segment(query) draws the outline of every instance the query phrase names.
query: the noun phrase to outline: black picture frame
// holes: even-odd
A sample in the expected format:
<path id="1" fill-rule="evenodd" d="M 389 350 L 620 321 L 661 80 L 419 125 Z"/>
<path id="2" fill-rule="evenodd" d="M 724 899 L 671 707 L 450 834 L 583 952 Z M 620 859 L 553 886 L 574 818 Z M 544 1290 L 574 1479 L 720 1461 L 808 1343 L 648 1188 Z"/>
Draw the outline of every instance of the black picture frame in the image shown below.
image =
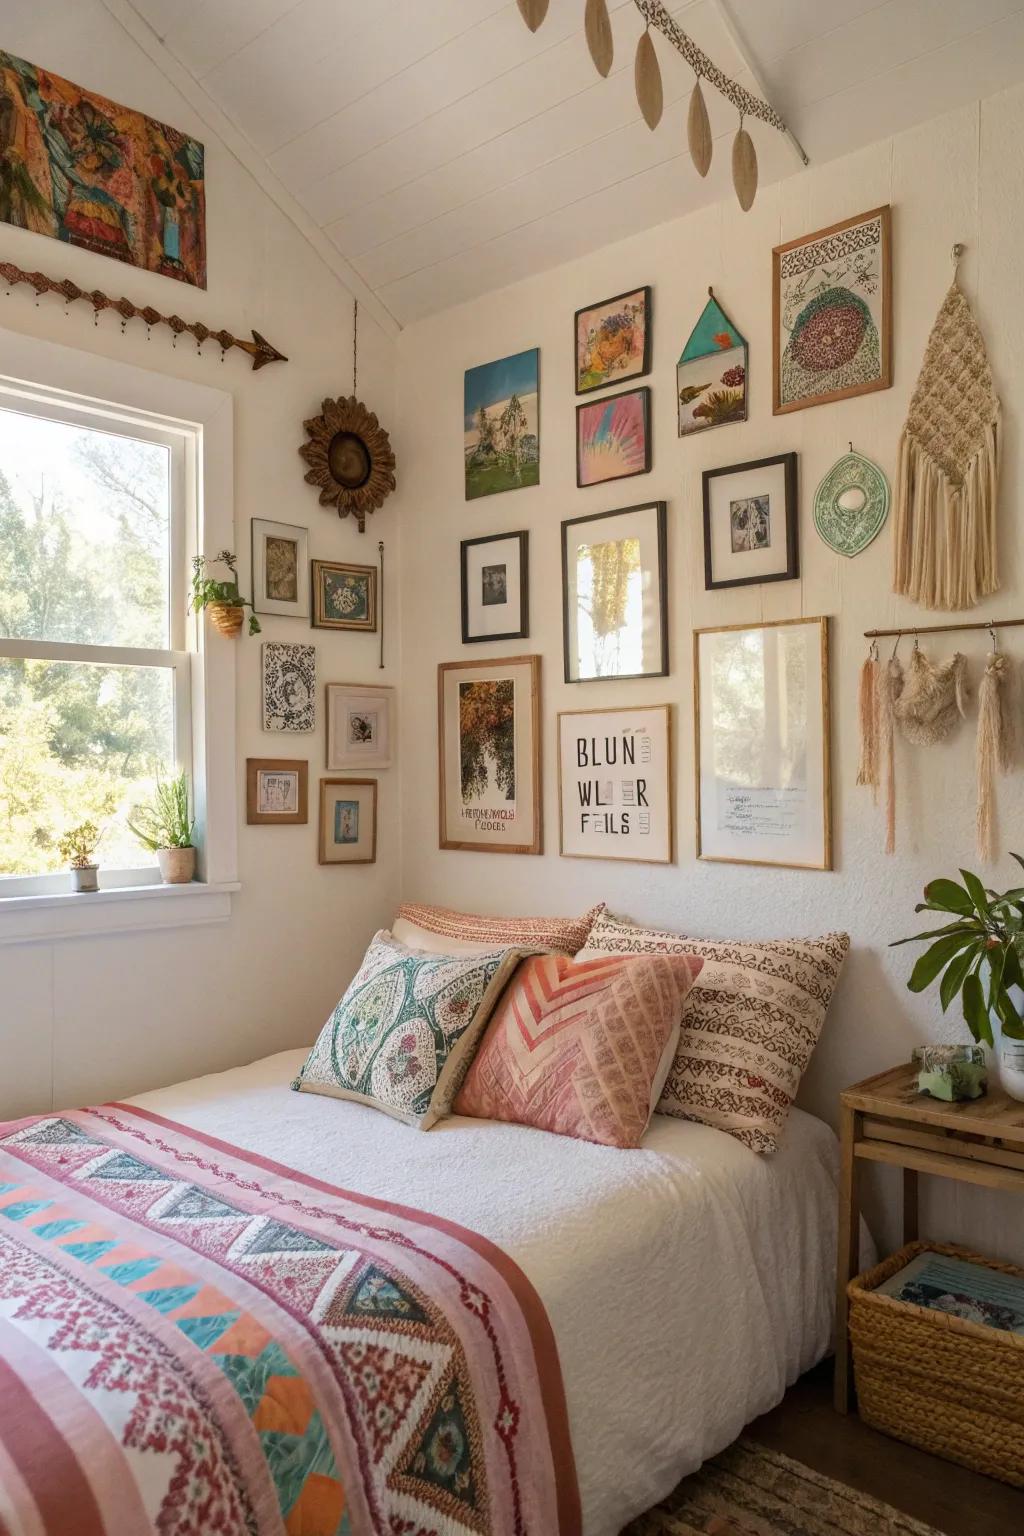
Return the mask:
<path id="1" fill-rule="evenodd" d="M 461 623 L 462 641 L 463 645 L 527 638 L 529 634 L 529 534 L 527 529 L 460 540 Z M 470 634 L 469 628 L 468 550 L 475 546 L 505 542 L 518 539 L 520 574 L 519 592 L 520 604 L 520 628 L 492 634 Z"/>
<path id="2" fill-rule="evenodd" d="M 578 332 L 580 316 L 592 310 L 604 308 L 639 293 L 643 294 L 645 321 L 644 346 L 642 365 L 638 372 L 628 375 L 627 379 L 639 379 L 647 376 L 651 370 L 652 320 L 652 289 L 650 285 L 638 285 L 613 296 L 581 306 L 574 314 L 572 352 L 575 395 L 588 395 L 627 380 L 610 380 L 579 388 Z"/>
<path id="3" fill-rule="evenodd" d="M 576 439 L 576 488 L 589 489 L 596 485 L 611 484 L 650 472 L 652 467 L 651 405 L 651 387 L 646 385 L 630 387 L 594 400 L 583 401 L 575 407 L 576 415 L 575 425 Z M 637 395 L 641 397 L 644 429 L 644 459 L 643 466 L 626 474 L 610 476 L 598 481 L 583 482 L 580 472 L 580 416 L 582 412 L 611 404 L 628 395 Z"/>
<path id="4" fill-rule="evenodd" d="M 600 513 L 587 514 L 561 521 L 563 641 L 564 681 L 573 684 L 630 680 L 668 675 L 670 670 L 667 589 L 667 504 L 664 500 L 652 499 L 641 503 Z M 605 519 L 645 511 L 652 508 L 656 511 L 658 568 L 658 627 L 660 666 L 650 671 L 618 674 L 613 676 L 575 677 L 571 676 L 570 619 L 568 605 L 569 586 L 568 575 L 568 530 L 580 524 L 600 522 Z"/>
<path id="5" fill-rule="evenodd" d="M 797 452 L 791 451 L 759 459 L 702 471 L 702 484 L 705 590 L 713 590 L 795 579 L 799 578 L 799 521 Z M 783 465 L 784 479 L 787 562 L 785 570 L 746 577 L 716 578 L 713 570 L 711 487 L 712 481 L 726 476 L 774 466 Z"/>

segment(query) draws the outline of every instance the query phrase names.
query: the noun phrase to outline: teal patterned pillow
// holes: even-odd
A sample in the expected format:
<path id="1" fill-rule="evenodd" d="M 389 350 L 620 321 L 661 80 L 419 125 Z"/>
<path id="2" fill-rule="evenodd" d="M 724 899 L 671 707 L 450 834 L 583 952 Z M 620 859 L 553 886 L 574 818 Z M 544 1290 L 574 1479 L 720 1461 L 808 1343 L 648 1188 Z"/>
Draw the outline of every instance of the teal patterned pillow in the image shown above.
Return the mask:
<path id="1" fill-rule="evenodd" d="M 382 929 L 371 942 L 358 973 L 330 1017 L 292 1087 L 297 1090 L 354 1100 L 380 1109 L 422 1130 L 448 1113 L 495 1006 L 525 950 L 504 949 L 473 956 L 437 956 L 411 951 Z"/>

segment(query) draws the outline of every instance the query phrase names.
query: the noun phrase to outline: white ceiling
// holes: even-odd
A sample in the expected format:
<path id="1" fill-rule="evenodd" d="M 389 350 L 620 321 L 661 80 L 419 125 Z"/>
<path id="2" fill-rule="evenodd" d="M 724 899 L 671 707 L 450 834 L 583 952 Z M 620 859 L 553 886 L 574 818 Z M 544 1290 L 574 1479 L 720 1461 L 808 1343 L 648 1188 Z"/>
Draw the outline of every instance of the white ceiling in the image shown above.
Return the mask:
<path id="1" fill-rule="evenodd" d="M 681 58 L 657 36 L 667 106 L 654 134 L 640 119 L 632 84 L 632 55 L 642 25 L 632 0 L 609 0 L 616 58 L 608 80 L 597 77 L 583 40 L 583 0 L 554 0 L 539 32 L 530 35 L 513 0 L 130 0 L 135 9 L 264 158 L 271 169 L 401 325 L 731 193 L 728 153 L 737 115 L 714 90 L 706 89 L 716 149 L 706 183 L 690 167 L 684 117 L 694 77 Z M 669 0 L 673 16 L 722 69 L 753 91 L 758 88 L 736 47 L 737 34 L 775 104 L 814 161 L 825 160 L 1024 78 L 1024 0 Z M 775 131 L 753 122 L 762 186 L 799 168 L 794 149 Z"/>

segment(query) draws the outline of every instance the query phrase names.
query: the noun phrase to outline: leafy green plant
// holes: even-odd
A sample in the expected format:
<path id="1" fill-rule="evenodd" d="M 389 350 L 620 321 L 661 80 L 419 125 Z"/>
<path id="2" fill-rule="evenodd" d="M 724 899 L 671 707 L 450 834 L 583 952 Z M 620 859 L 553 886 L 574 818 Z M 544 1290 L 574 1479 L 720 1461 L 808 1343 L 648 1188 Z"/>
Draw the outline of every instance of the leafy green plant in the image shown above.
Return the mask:
<path id="1" fill-rule="evenodd" d="M 68 830 L 60 839 L 57 846 L 61 857 L 73 868 L 89 868 L 92 864 L 95 851 L 101 836 L 101 831 L 93 821 L 86 821 Z"/>
<path id="2" fill-rule="evenodd" d="M 940 976 L 940 1000 L 944 1012 L 959 993 L 966 1023 L 975 1041 L 993 1045 L 991 1014 L 997 1014 L 1005 1037 L 1024 1041 L 1024 1020 L 1007 989 L 1024 986 L 1024 887 L 1013 888 L 1000 894 L 986 888 L 977 876 L 961 868 L 962 884 L 950 879 L 936 879 L 924 887 L 924 900 L 914 910 L 950 913 L 955 920 L 945 926 L 894 942 L 898 944 L 934 940 L 917 961 L 907 984 L 911 992 L 922 992 Z M 1024 870 L 1024 858 L 1018 854 L 1011 855 Z"/>
<path id="3" fill-rule="evenodd" d="M 183 772 L 169 781 L 158 781 L 152 801 L 148 804 L 134 807 L 128 819 L 128 827 L 142 845 L 153 852 L 168 848 L 186 848 L 191 846 L 195 823 L 190 813 L 187 773 Z"/>
<path id="4" fill-rule="evenodd" d="M 203 555 L 195 555 L 192 559 L 191 593 L 189 606 L 192 611 L 199 613 L 208 605 L 223 604 L 234 607 L 253 608 L 252 602 L 241 595 L 238 585 L 236 562 L 237 557 L 230 551 L 221 551 L 209 562 Z M 208 566 L 217 563 L 225 565 L 230 573 L 230 579 L 222 581 L 216 580 L 207 574 Z M 261 625 L 252 611 L 248 620 L 249 635 L 261 633 Z"/>

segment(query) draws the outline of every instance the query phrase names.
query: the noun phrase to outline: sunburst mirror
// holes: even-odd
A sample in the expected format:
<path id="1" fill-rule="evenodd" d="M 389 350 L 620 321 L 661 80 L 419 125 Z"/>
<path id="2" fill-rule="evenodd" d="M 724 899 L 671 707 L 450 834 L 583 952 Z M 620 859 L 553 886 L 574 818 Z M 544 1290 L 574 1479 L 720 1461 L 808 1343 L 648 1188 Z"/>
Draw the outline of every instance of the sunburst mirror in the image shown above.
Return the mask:
<path id="1" fill-rule="evenodd" d="M 304 427 L 309 439 L 298 451 L 309 466 L 304 478 L 306 482 L 320 487 L 319 501 L 322 506 L 335 505 L 340 517 L 352 514 L 363 532 L 367 513 L 379 508 L 396 486 L 395 461 L 388 434 L 374 414 L 353 396 L 323 400 L 320 415 L 305 421 Z"/>

